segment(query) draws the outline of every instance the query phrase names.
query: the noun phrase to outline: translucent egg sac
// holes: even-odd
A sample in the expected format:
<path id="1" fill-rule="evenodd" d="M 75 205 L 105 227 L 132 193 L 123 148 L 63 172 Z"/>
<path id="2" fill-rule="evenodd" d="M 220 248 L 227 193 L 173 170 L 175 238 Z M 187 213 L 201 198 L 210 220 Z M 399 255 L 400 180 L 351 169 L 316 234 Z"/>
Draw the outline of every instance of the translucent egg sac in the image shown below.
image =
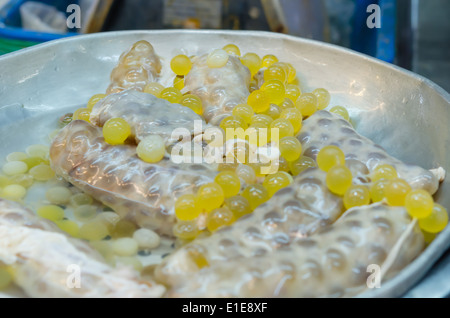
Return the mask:
<path id="1" fill-rule="evenodd" d="M 295 105 L 300 112 L 302 113 L 303 117 L 308 117 L 312 115 L 317 111 L 318 107 L 318 102 L 317 97 L 313 94 L 309 93 L 305 93 L 300 96 L 297 101 Z"/>
<path id="2" fill-rule="evenodd" d="M 407 210 L 411 217 L 421 219 L 429 217 L 432 213 L 434 205 L 434 202 L 432 197 L 428 192 L 424 190 L 419 189 L 417 190 L 413 190 L 409 192 L 406 196 L 404 200 L 406 210 Z"/>
<path id="3" fill-rule="evenodd" d="M 248 200 L 249 203 L 253 211 L 256 208 L 260 205 L 264 203 L 268 200 L 270 199 L 269 194 L 265 187 L 259 184 L 254 184 L 247 186 L 244 190 L 241 195 Z"/>
<path id="4" fill-rule="evenodd" d="M 266 189 L 270 197 L 272 197 L 277 191 L 290 185 L 291 184 L 291 180 L 287 175 L 287 173 L 283 172 L 277 172 L 277 173 L 269 175 L 264 179 L 263 185 Z"/>
<path id="5" fill-rule="evenodd" d="M 216 49 L 208 55 L 207 62 L 208 67 L 211 68 L 220 68 L 224 67 L 227 63 L 229 59 L 229 55 L 228 54 L 225 50 L 221 49 Z"/>
<path id="6" fill-rule="evenodd" d="M 385 196 L 389 205 L 394 206 L 404 206 L 405 202 L 405 199 L 408 193 L 412 190 L 411 187 L 405 180 L 397 178 L 390 181 L 390 183 L 386 186 L 385 191 Z"/>
<path id="7" fill-rule="evenodd" d="M 370 193 L 367 187 L 359 185 L 354 185 L 349 188 L 346 192 L 343 199 L 344 205 L 346 209 L 351 209 L 351 208 L 360 206 L 367 205 L 370 203 Z"/>
<path id="8" fill-rule="evenodd" d="M 330 94 L 326 89 L 322 88 L 319 88 L 315 90 L 314 89 L 313 93 L 317 98 L 317 103 L 318 101 L 317 108 L 320 110 L 327 108 L 330 102 Z"/>
<path id="9" fill-rule="evenodd" d="M 197 201 L 200 207 L 207 212 L 209 212 L 220 207 L 224 203 L 225 195 L 222 188 L 219 184 L 215 183 L 209 183 L 200 187 L 197 192 Z"/>
<path id="10" fill-rule="evenodd" d="M 140 159 L 146 162 L 151 163 L 155 163 L 160 161 L 164 158 L 165 152 L 165 146 L 163 138 L 158 135 L 150 135 L 141 140 L 136 149 L 137 154 Z"/>
<path id="11" fill-rule="evenodd" d="M 192 67 L 192 63 L 190 59 L 185 55 L 177 55 L 172 59 L 170 64 L 172 71 L 176 74 L 180 76 L 184 76 L 188 74 L 190 71 Z"/>
<path id="12" fill-rule="evenodd" d="M 240 56 L 241 54 L 239 47 L 233 44 L 229 44 L 225 46 L 222 49 L 229 54 L 237 56 Z"/>
<path id="13" fill-rule="evenodd" d="M 182 221 L 191 221 L 196 219 L 201 213 L 201 209 L 197 201 L 197 197 L 192 194 L 187 194 L 178 198 L 175 203 L 175 213 L 178 219 Z"/>
<path id="14" fill-rule="evenodd" d="M 247 103 L 249 105 L 252 107 L 255 113 L 262 113 L 266 111 L 270 108 L 270 99 L 268 95 L 263 91 L 259 90 L 255 90 L 257 91 L 254 91 L 248 96 Z"/>
<path id="15" fill-rule="evenodd" d="M 345 155 L 341 149 L 339 147 L 331 145 L 332 146 L 327 146 L 322 148 L 319 152 L 317 156 L 317 163 L 319 168 L 324 171 L 327 172 L 333 167 L 337 165 L 344 165 L 345 163 Z"/>
<path id="16" fill-rule="evenodd" d="M 210 232 L 214 232 L 220 228 L 226 226 L 228 226 L 234 223 L 235 219 L 235 218 L 231 210 L 230 211 L 227 207 L 223 207 L 221 208 L 215 209 L 208 215 L 206 223 L 207 224 L 207 228 Z"/>
<path id="17" fill-rule="evenodd" d="M 350 118 L 349 114 L 346 108 L 341 106 L 335 106 L 330 109 L 330 112 L 340 116 L 349 122 Z"/>
<path id="18" fill-rule="evenodd" d="M 231 171 L 225 171 L 220 173 L 214 178 L 215 183 L 219 184 L 224 192 L 225 198 L 228 198 L 236 195 L 239 193 L 241 186 L 240 180 L 238 176 L 235 172 Z"/>
<path id="19" fill-rule="evenodd" d="M 340 165 L 336 165 L 330 169 L 327 173 L 326 179 L 326 183 L 329 190 L 334 194 L 343 196 L 352 184 L 352 175 L 350 170 L 346 166 Z"/>
<path id="20" fill-rule="evenodd" d="M 443 206 L 439 204 L 435 203 L 433 207 L 432 213 L 428 216 L 419 220 L 419 225 L 421 229 L 429 233 L 438 233 L 444 230 L 448 223 L 449 219 L 447 210 Z"/>
<path id="21" fill-rule="evenodd" d="M 272 79 L 267 81 L 261 86 L 261 90 L 264 91 L 269 98 L 270 103 L 276 104 L 280 103 L 284 101 L 286 92 L 284 83 L 276 79 Z"/>
<path id="22" fill-rule="evenodd" d="M 282 157 L 286 159 L 288 161 L 294 161 L 298 159 L 301 155 L 302 151 L 302 146 L 300 142 L 297 138 L 293 137 L 285 137 L 280 140 L 279 147 L 280 152 Z"/>
<path id="23" fill-rule="evenodd" d="M 317 167 L 317 165 L 315 161 L 311 158 L 306 156 L 301 156 L 301 157 L 294 161 L 290 162 L 289 163 L 290 170 L 293 175 L 296 176 L 308 169 Z"/>
<path id="24" fill-rule="evenodd" d="M 125 120 L 121 118 L 111 118 L 105 123 L 102 129 L 104 138 L 107 143 L 113 145 L 119 145 L 124 144 L 125 140 L 131 135 L 131 128 L 129 124 Z"/>
<path id="25" fill-rule="evenodd" d="M 202 101 L 201 100 L 198 96 L 191 94 L 187 94 L 182 97 L 179 102 L 181 105 L 189 108 L 199 115 L 202 115 L 203 111 Z"/>

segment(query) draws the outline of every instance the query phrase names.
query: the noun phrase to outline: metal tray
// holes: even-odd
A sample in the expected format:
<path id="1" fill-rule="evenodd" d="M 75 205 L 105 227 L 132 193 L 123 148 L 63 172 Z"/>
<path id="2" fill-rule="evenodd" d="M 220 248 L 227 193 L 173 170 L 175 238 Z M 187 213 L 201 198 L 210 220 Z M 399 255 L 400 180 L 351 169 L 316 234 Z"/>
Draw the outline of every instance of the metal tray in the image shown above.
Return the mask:
<path id="1" fill-rule="evenodd" d="M 358 132 L 381 145 L 391 154 L 409 163 L 416 164 L 429 169 L 441 166 L 450 172 L 450 95 L 432 82 L 418 75 L 361 54 L 342 48 L 327 44 L 274 33 L 237 31 L 171 31 L 132 31 L 101 33 L 57 40 L 9 54 L 0 58 L 0 133 L 1 157 L 12 151 L 17 151 L 19 146 L 40 142 L 55 119 L 52 114 L 62 113 L 66 109 L 73 109 L 86 102 L 91 95 L 105 91 L 109 81 L 109 75 L 120 54 L 134 42 L 143 39 L 151 42 L 160 56 L 164 58 L 163 67 L 167 68 L 171 57 L 179 53 L 194 54 L 233 43 L 239 46 L 242 52 L 255 52 L 262 56 L 269 53 L 277 55 L 280 59 L 291 63 L 297 68 L 303 91 L 309 91 L 318 87 L 326 87 L 332 95 L 331 104 L 347 106 Z M 381 288 L 363 294 L 370 297 L 394 297 L 402 295 L 427 273 L 430 268 L 450 245 L 450 227 L 447 227 L 420 256 L 393 279 L 382 284 Z M 437 201 L 450 209 L 450 180 L 446 179 L 436 196 Z"/>

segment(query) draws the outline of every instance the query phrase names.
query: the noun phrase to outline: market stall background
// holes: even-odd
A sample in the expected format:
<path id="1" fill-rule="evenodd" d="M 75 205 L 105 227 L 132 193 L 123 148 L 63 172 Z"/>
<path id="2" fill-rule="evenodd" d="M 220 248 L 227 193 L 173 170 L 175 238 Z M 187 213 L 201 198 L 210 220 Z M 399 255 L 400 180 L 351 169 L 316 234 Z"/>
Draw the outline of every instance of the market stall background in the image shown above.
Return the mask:
<path id="1" fill-rule="evenodd" d="M 192 28 L 213 29 L 259 30 L 284 33 L 327 42 L 353 49 L 413 71 L 430 79 L 450 92 L 450 18 L 450 1 L 446 0 L 306 0 L 246 0 L 242 1 L 224 0 L 55 0 L 30 1 L 22 0 L 0 0 L 0 54 L 4 54 L 43 42 L 68 36 L 104 31 L 127 30 Z M 446 278 L 450 269 L 450 250 L 424 279 L 405 296 L 450 297 L 450 280 Z M 54 29 L 48 29 L 44 26 L 30 23 L 29 8 L 36 2 L 52 7 L 51 20 L 46 20 L 41 10 L 37 15 Z M 81 28 L 68 28 L 57 21 L 72 14 L 67 9 L 72 3 L 81 7 Z M 366 9 L 371 4 L 378 4 L 381 9 L 382 28 L 376 29 L 368 29 L 365 23 L 369 14 Z"/>

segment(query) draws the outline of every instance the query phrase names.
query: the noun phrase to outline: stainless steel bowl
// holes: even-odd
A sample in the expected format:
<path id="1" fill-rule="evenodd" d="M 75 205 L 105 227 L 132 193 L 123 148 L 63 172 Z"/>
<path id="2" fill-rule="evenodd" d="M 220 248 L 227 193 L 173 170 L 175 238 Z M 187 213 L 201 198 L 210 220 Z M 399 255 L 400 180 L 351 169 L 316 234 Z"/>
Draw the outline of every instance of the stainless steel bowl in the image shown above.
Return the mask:
<path id="1" fill-rule="evenodd" d="M 160 56 L 165 57 L 163 67 L 167 68 L 171 57 L 178 53 L 194 54 L 233 43 L 239 46 L 242 52 L 255 52 L 262 56 L 269 53 L 277 55 L 280 59 L 291 63 L 297 68 L 303 91 L 310 91 L 315 88 L 326 87 L 332 94 L 331 104 L 347 106 L 358 132 L 382 145 L 391 154 L 408 163 L 416 164 L 429 169 L 441 166 L 450 172 L 450 95 L 432 82 L 418 75 L 361 54 L 331 45 L 284 35 L 264 32 L 224 31 L 131 31 L 94 34 L 53 41 L 0 57 L 0 131 L 1 157 L 23 145 L 40 142 L 56 119 L 52 114 L 62 113 L 66 109 L 73 109 L 86 102 L 91 95 L 105 91 L 109 81 L 109 74 L 123 51 L 136 41 L 144 39 L 152 43 Z M 423 276 L 450 245 L 450 227 L 446 228 L 418 258 L 393 279 L 383 284 L 382 288 L 368 292 L 364 296 L 389 297 L 400 296 Z M 447 178 L 436 196 L 437 200 L 450 210 L 450 182 Z"/>

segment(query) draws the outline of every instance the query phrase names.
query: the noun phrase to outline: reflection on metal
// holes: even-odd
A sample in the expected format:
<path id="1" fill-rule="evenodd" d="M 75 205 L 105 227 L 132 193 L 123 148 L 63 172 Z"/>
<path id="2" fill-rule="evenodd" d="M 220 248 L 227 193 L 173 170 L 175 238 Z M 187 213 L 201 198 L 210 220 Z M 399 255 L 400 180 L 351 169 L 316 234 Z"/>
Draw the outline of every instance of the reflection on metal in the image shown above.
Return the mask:
<path id="1" fill-rule="evenodd" d="M 432 269 L 427 276 L 403 296 L 405 297 L 410 298 L 446 298 L 450 297 L 450 281 L 449 277 L 450 269 L 450 249 Z"/>

